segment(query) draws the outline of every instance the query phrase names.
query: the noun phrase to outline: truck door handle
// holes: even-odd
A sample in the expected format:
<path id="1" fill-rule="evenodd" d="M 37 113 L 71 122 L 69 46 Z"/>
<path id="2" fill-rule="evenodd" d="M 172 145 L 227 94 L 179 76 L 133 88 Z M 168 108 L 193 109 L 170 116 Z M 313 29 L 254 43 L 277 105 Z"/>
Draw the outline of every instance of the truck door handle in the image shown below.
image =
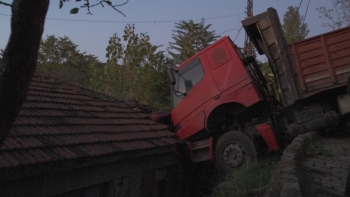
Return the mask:
<path id="1" fill-rule="evenodd" d="M 214 96 L 214 100 L 218 100 L 217 99 L 221 98 L 221 95 L 219 94 Z"/>

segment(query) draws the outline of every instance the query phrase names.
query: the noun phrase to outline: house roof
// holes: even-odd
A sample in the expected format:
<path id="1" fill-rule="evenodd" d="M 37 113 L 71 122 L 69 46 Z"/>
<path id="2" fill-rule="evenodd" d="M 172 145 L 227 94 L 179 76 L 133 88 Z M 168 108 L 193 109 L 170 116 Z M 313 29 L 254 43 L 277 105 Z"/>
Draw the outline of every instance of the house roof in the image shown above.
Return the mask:
<path id="1" fill-rule="evenodd" d="M 163 147 L 172 146 L 179 143 L 174 134 L 167 130 L 167 126 L 153 122 L 149 118 L 149 113 L 143 109 L 137 108 L 121 100 L 64 82 L 46 75 L 36 73 L 33 78 L 27 98 L 7 138 L 4 142 L 0 150 L 0 169 L 36 164 L 55 161 L 60 161 L 114 154 L 124 152 L 153 149 Z"/>

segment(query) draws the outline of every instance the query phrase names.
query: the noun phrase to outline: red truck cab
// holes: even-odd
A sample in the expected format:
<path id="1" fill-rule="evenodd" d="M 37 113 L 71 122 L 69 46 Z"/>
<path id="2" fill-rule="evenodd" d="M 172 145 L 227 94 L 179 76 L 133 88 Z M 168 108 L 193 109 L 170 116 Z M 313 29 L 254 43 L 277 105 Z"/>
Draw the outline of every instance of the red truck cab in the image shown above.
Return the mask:
<path id="1" fill-rule="evenodd" d="M 199 52 L 178 67 L 174 71 L 176 82 L 174 86 L 174 90 L 172 95 L 173 103 L 173 109 L 171 112 L 172 119 L 178 136 L 182 140 L 189 138 L 207 127 L 208 122 L 208 118 L 211 112 L 220 106 L 229 103 L 234 103 L 243 108 L 248 107 L 262 100 L 261 96 L 257 89 L 254 87 L 253 82 L 244 64 L 243 56 L 239 49 L 232 42 L 229 37 L 224 37 L 215 43 Z"/>
<path id="2" fill-rule="evenodd" d="M 236 45 L 226 36 L 197 53 L 174 70 L 170 70 L 169 75 L 173 84 L 172 99 L 172 107 L 171 116 L 175 132 L 180 139 L 186 141 L 191 157 L 193 161 L 214 160 L 215 154 L 215 147 L 218 143 L 220 137 L 227 132 L 235 130 L 241 134 L 248 136 L 250 134 L 242 131 L 246 127 L 245 123 L 259 116 L 267 108 L 258 104 L 266 101 L 266 92 L 261 84 L 264 79 L 260 73 L 252 65 L 243 55 Z M 264 133 L 264 139 L 269 138 L 271 142 L 269 149 L 273 150 L 278 148 L 277 144 L 272 131 L 272 127 L 267 124 L 265 127 L 255 125 L 252 133 Z M 235 159 L 234 163 L 240 164 L 242 159 Z M 255 128 L 261 128 L 262 132 L 257 132 Z"/>

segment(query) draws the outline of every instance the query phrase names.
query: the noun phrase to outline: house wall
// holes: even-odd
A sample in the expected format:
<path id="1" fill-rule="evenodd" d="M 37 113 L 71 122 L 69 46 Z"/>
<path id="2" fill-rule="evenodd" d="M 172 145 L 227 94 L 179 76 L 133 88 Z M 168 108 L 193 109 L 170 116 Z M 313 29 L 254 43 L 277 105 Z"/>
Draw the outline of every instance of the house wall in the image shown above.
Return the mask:
<path id="1" fill-rule="evenodd" d="M 1 196 L 19 196 L 38 197 L 44 196 L 67 197 L 98 197 L 141 196 L 149 197 L 162 196 L 181 196 L 182 186 L 180 179 L 182 175 L 182 164 L 174 154 L 170 153 L 133 158 L 117 162 L 113 162 L 101 165 L 97 165 L 54 173 L 37 176 L 4 181 L 0 183 Z M 28 170 L 18 169 L 24 173 Z M 80 165 L 78 160 L 74 165 Z"/>

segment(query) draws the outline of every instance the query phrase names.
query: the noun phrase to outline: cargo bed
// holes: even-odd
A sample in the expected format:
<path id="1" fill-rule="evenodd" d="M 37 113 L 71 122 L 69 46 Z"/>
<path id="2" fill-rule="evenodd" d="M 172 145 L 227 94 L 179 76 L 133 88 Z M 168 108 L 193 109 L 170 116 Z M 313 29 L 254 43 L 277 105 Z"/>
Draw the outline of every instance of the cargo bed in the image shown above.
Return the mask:
<path id="1" fill-rule="evenodd" d="M 333 89 L 347 85 L 348 78 L 350 75 L 350 27 L 343 28 L 300 41 L 293 43 L 288 47 L 284 35 L 276 10 L 272 8 L 268 8 L 267 12 L 255 16 L 242 21 L 243 26 L 259 54 L 265 54 L 269 60 L 272 69 L 276 77 L 282 95 L 283 103 L 286 107 L 292 105 L 298 100 L 304 99 L 323 91 Z"/>
<path id="2" fill-rule="evenodd" d="M 341 29 L 323 34 L 291 44 L 290 47 L 294 60 L 294 66 L 297 73 L 298 82 L 301 92 L 301 97 L 305 98 L 324 90 L 331 89 L 346 85 L 348 78 L 350 75 L 350 27 L 346 27 Z"/>

